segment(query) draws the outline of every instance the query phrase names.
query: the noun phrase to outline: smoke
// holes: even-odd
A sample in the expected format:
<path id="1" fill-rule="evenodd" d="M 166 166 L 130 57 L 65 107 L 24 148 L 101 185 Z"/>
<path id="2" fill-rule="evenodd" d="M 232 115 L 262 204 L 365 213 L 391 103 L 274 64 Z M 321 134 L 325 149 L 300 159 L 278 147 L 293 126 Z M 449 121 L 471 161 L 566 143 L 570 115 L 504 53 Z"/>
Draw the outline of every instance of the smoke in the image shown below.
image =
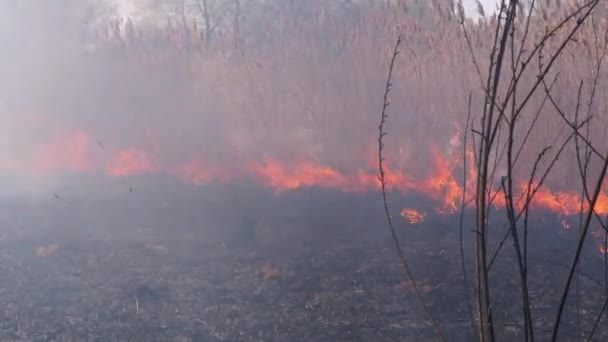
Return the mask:
<path id="1" fill-rule="evenodd" d="M 170 2 L 150 0 L 62 0 L 51 2 L 25 0 L 13 5 L 0 4 L 0 75 L 0 177 L 14 193 L 48 195 L 73 186 L 76 181 L 82 190 L 99 185 L 99 179 L 156 173 L 200 183 L 274 165 L 294 166 L 305 165 L 314 175 L 343 185 L 332 169 L 355 175 L 370 165 L 376 140 L 377 113 L 385 80 L 387 50 L 393 44 L 395 19 L 377 8 L 361 6 L 366 15 L 355 16 L 350 12 L 327 12 L 331 21 L 322 16 L 297 16 L 291 25 L 291 11 L 281 12 L 280 1 L 275 9 L 242 8 L 239 31 L 248 35 L 237 50 L 231 7 L 220 8 L 213 14 L 224 19 L 223 26 L 214 28 L 212 41 L 207 41 L 206 30 L 167 24 L 166 16 L 176 9 Z M 472 88 L 463 60 L 455 67 L 437 56 L 434 50 L 425 50 L 424 35 L 411 35 L 407 55 L 398 69 L 391 108 L 391 135 L 387 138 L 388 154 L 398 159 L 399 170 L 424 176 L 435 160 L 431 148 L 437 146 L 443 154 L 466 110 L 466 89 Z M 434 82 L 445 78 L 446 73 L 463 82 L 456 87 L 446 82 Z M 284 178 L 303 175 L 301 170 L 291 170 Z M 442 93 L 442 102 L 428 96 L 435 92 Z M 270 20 L 276 11 L 281 20 Z"/>
<path id="2" fill-rule="evenodd" d="M 83 136 L 70 141 L 91 115 L 96 104 L 87 100 L 91 93 L 82 86 L 92 81 L 89 64 L 83 47 L 92 28 L 107 22 L 117 13 L 104 2 L 95 0 L 72 0 L 44 1 L 25 0 L 16 2 L 0 2 L 0 74 L 2 78 L 0 85 L 0 175 L 3 185 L 4 194 L 34 194 L 49 193 L 61 179 L 55 172 L 32 172 L 44 170 L 53 171 L 53 163 L 66 162 L 69 167 L 83 168 L 84 158 L 78 155 L 78 144 L 86 143 Z M 76 152 L 76 157 L 67 155 L 71 152 Z"/>
<path id="3" fill-rule="evenodd" d="M 188 63 L 142 65 L 143 60 L 136 57 L 130 60 L 119 47 L 111 45 L 120 42 L 115 33 L 126 40 L 127 25 L 137 25 L 138 29 L 157 27 L 170 12 L 164 1 L 148 0 L 68 0 L 46 1 L 24 0 L 16 2 L 0 2 L 0 102 L 0 177 L 4 195 L 48 195 L 65 188 L 78 181 L 83 189 L 96 185 L 92 179 L 73 177 L 86 172 L 94 177 L 160 170 L 161 165 L 182 164 L 185 159 L 200 156 L 223 135 L 222 120 L 211 117 L 215 110 L 206 100 L 205 90 L 195 85 Z M 178 170 L 162 169 L 167 174 Z"/>
<path id="4" fill-rule="evenodd" d="M 340 31 L 328 46 L 308 31 L 313 29 L 322 32 L 331 28 L 293 28 L 294 32 L 283 34 L 308 41 L 314 48 L 307 52 L 280 37 L 266 36 L 266 14 L 251 12 L 243 23 L 243 32 L 257 24 L 258 30 L 251 30 L 247 56 L 238 56 L 230 33 L 216 28 L 216 44 L 223 38 L 226 45 L 204 50 L 195 44 L 207 44 L 170 28 L 158 29 L 174 9 L 170 2 L 153 0 L 69 0 L 47 1 L 23 0 L 17 4 L 0 4 L 0 47 L 4 53 L 0 57 L 0 176 L 16 193 L 51 194 L 78 180 L 83 189 L 95 185 L 97 181 L 73 176 L 85 173 L 93 177 L 139 175 L 152 172 L 191 177 L 197 182 L 221 173 L 239 172 L 269 157 L 288 161 L 312 161 L 318 164 L 367 165 L 369 147 L 373 145 L 376 122 L 377 101 L 383 85 L 385 57 L 376 55 L 374 46 L 353 47 L 347 52 L 340 51 Z M 402 121 L 418 113 L 406 97 L 400 96 L 393 106 L 407 112 Z M 453 125 L 447 121 L 436 124 L 435 131 L 451 131 Z M 415 126 L 395 123 L 395 127 L 403 132 L 416 132 Z M 349 59 L 327 65 L 331 60 L 341 53 Z M 377 36 L 386 37 L 385 45 L 392 45 L 392 36 L 379 31 Z M 214 13 L 219 17 L 231 17 L 228 7 L 225 13 Z M 408 94 L 407 84 L 396 91 Z M 213 169 L 228 164 L 227 172 Z M 407 139 L 416 140 L 416 134 L 409 134 Z M 355 73 L 363 64 L 366 70 Z M 278 25 L 272 31 L 281 32 Z"/>
<path id="5" fill-rule="evenodd" d="M 128 19 L 139 25 L 153 25 L 157 26 L 165 23 L 168 14 L 174 9 L 178 2 L 179 1 L 147 0 L 97 0 L 99 6 L 111 9 L 115 17 L 120 18 Z"/>

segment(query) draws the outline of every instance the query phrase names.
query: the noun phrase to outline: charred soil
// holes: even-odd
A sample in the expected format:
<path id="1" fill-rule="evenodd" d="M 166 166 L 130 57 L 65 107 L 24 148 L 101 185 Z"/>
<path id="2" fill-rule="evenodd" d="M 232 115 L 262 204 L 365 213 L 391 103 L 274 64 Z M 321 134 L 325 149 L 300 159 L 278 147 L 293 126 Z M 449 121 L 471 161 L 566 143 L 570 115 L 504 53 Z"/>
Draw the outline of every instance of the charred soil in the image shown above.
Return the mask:
<path id="1" fill-rule="evenodd" d="M 41 202 L 5 201 L 1 211 L 0 262 L 0 339 L 4 341 L 402 341 L 430 341 L 435 340 L 394 252 L 385 223 L 378 194 L 348 195 L 315 188 L 277 195 L 257 188 L 230 197 L 221 190 L 207 188 L 191 194 L 158 199 L 92 202 L 50 200 Z M 427 210 L 425 220 L 413 226 L 400 216 L 398 229 L 421 291 L 449 340 L 462 341 L 472 340 L 464 294 L 460 264 L 457 215 L 439 215 Z M 564 229 L 558 219 L 540 213 L 530 229 L 529 272 L 534 321 L 540 335 L 548 336 L 577 231 Z M 523 337 L 518 275 L 511 243 L 509 239 L 491 271 L 496 329 L 503 340 L 519 340 Z M 588 333 L 605 297 L 603 259 L 591 241 L 578 280 L 581 331 Z M 576 296 L 569 300 L 562 333 L 563 340 L 574 340 L 577 333 Z M 394 199 L 395 212 L 414 202 L 422 211 L 426 205 L 418 200 Z M 601 321 L 595 336 L 599 342 L 608 336 L 607 322 Z M 465 227 L 465 249 L 471 250 L 471 230 Z M 497 225 L 492 245 L 497 245 L 504 229 Z M 466 255 L 469 277 L 473 275 L 471 255 Z"/>

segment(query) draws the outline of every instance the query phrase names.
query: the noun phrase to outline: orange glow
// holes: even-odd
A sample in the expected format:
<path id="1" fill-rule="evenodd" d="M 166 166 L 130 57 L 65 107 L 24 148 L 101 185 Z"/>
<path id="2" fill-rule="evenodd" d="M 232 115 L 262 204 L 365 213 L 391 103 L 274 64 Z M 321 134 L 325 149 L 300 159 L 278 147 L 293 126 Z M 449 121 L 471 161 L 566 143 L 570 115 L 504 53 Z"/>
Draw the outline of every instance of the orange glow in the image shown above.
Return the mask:
<path id="1" fill-rule="evenodd" d="M 315 186 L 340 188 L 346 184 L 346 179 L 338 172 L 328 167 L 319 166 L 312 163 L 302 163 L 290 166 L 273 159 L 267 159 L 264 164 L 253 168 L 256 175 L 264 182 L 278 191 L 293 190 L 298 188 Z"/>
<path id="2" fill-rule="evenodd" d="M 457 204 L 461 201 L 462 195 L 462 188 L 454 178 L 454 169 L 455 165 L 441 155 L 435 150 L 433 150 L 434 172 L 424 183 L 424 189 L 427 194 L 439 200 L 442 204 L 436 209 L 437 212 L 446 214 L 456 212 Z"/>
<path id="3" fill-rule="evenodd" d="M 259 162 L 248 160 L 230 164 L 214 162 L 203 158 L 189 158 L 177 163 L 162 163 L 157 160 L 163 150 L 150 129 L 146 133 L 148 148 L 130 147 L 116 151 L 112 151 L 93 143 L 90 134 L 82 130 L 78 130 L 53 137 L 41 147 L 33 150 L 33 155 L 24 157 L 24 166 L 32 168 L 34 172 L 96 172 L 101 168 L 110 177 L 123 177 L 148 173 L 160 173 L 172 176 L 195 186 L 241 179 L 253 179 L 279 192 L 291 191 L 308 187 L 321 187 L 346 192 L 380 191 L 381 185 L 378 177 L 376 151 L 371 148 L 361 156 L 361 167 L 347 172 L 334 166 L 302 159 L 298 162 L 289 162 L 271 157 Z M 434 212 L 443 215 L 456 213 L 462 204 L 463 189 L 462 182 L 463 165 L 461 148 L 458 142 L 461 136 L 457 133 L 450 141 L 447 150 L 436 145 L 429 148 L 431 164 L 425 169 L 409 156 L 407 147 L 400 147 L 397 160 L 387 160 L 384 165 L 385 177 L 387 190 L 407 195 L 420 195 L 435 202 Z M 531 208 L 546 210 L 559 215 L 563 229 L 570 229 L 567 217 L 590 209 L 586 200 L 581 204 L 580 192 L 553 188 L 547 183 L 535 192 Z M 467 205 L 475 206 L 474 200 L 477 174 L 474 152 L 470 149 L 466 152 L 467 160 L 467 180 L 466 189 Z M 411 224 L 419 224 L 425 220 L 427 213 L 413 208 L 403 208 L 399 214 Z M 523 209 L 528 189 L 528 182 L 516 182 L 514 198 L 517 211 Z M 600 215 L 608 215 L 608 186 L 600 195 L 594 209 Z M 502 191 L 495 186 L 492 190 L 493 206 L 497 208 L 505 208 L 505 199 Z M 1 164 L 3 170 L 11 169 L 20 170 L 18 160 L 3 160 Z M 599 243 L 600 232 L 593 232 L 601 254 L 606 253 L 603 243 Z M 38 255 L 51 254 L 45 250 L 41 249 Z M 411 170 L 427 170 L 417 174 Z M 539 184 L 532 184 L 531 189 L 536 189 Z M 267 271 L 273 277 L 275 272 Z"/>
<path id="4" fill-rule="evenodd" d="M 193 183 L 197 186 L 201 186 L 208 182 L 212 180 L 213 176 L 209 170 L 207 169 L 205 164 L 201 161 L 196 160 L 191 162 L 186 163 L 178 167 L 177 173 L 178 177 L 184 181 Z"/>
<path id="5" fill-rule="evenodd" d="M 547 188 L 540 188 L 534 196 L 532 203 L 535 206 L 555 212 L 568 216 L 569 215 L 573 215 L 579 212 L 581 204 L 580 195 L 575 193 L 559 192 L 553 192 Z M 533 184 L 532 189 L 536 188 L 538 186 Z M 524 186 L 521 187 L 525 189 Z"/>
<path id="6" fill-rule="evenodd" d="M 39 149 L 38 154 L 33 163 L 36 170 L 41 171 L 86 171 L 92 168 L 92 163 L 89 157 L 89 148 L 90 140 L 88 135 L 84 131 L 79 131 L 69 135 L 56 137 Z"/>
<path id="7" fill-rule="evenodd" d="M 112 176 L 121 177 L 141 174 L 145 173 L 158 171 L 159 169 L 151 160 L 146 152 L 146 151 L 132 148 L 125 150 L 119 152 L 113 157 L 108 166 L 107 169 L 108 174 Z"/>
<path id="8" fill-rule="evenodd" d="M 102 168 L 110 177 L 122 177 L 147 173 L 161 173 L 170 175 L 196 186 L 222 181 L 252 178 L 278 192 L 291 191 L 306 187 L 323 187 L 345 192 L 379 191 L 381 185 L 378 176 L 376 155 L 377 151 L 370 147 L 366 153 L 361 154 L 360 167 L 347 172 L 334 166 L 303 159 L 297 162 L 288 162 L 275 158 L 267 158 L 261 161 L 247 160 L 228 165 L 201 158 L 187 158 L 181 163 L 162 163 L 157 160 L 163 150 L 151 129 L 146 131 L 148 149 L 130 146 L 115 152 L 93 143 L 90 134 L 82 129 L 54 136 L 41 147 L 33 150 L 33 155 L 24 156 L 24 165 L 39 173 L 64 171 L 77 172 L 95 172 Z M 461 135 L 457 132 L 449 142 L 448 147 L 429 146 L 431 164 L 425 168 L 410 156 L 408 146 L 400 146 L 396 160 L 387 160 L 384 165 L 387 190 L 400 193 L 421 195 L 436 202 L 434 211 L 440 214 L 451 214 L 457 211 L 462 204 L 463 188 L 461 182 L 463 170 L 462 153 L 459 141 Z M 549 184 L 544 184 L 535 194 L 530 207 L 551 211 L 564 218 L 581 212 L 580 192 L 552 188 Z M 474 206 L 476 171 L 474 152 L 470 148 L 467 152 L 467 205 Z M 425 219 L 426 213 L 407 208 L 399 213 L 412 224 L 420 223 Z M 515 205 L 518 210 L 523 209 L 528 182 L 518 182 L 516 188 Z M 594 209 L 600 215 L 608 215 L 608 189 L 603 190 Z M 494 207 L 505 208 L 505 199 L 501 192 L 494 197 Z M 8 160 L 1 162 L 4 168 L 19 169 L 18 160 Z M 585 200 L 582 210 L 588 211 L 588 205 Z M 567 230 L 569 226 L 564 219 L 562 226 Z M 501 191 L 495 187 L 492 192 Z M 538 184 L 532 184 L 533 190 Z"/>
<path id="9" fill-rule="evenodd" d="M 605 236 L 606 232 L 602 229 L 594 231 L 591 234 L 593 238 L 597 244 L 599 252 L 601 255 L 605 255 L 607 252 L 604 241 Z"/>
<path id="10" fill-rule="evenodd" d="M 405 218 L 407 219 L 410 224 L 417 224 L 423 221 L 426 215 L 424 212 L 420 212 L 414 209 L 406 208 L 405 208 L 401 211 L 400 215 Z"/>
<path id="11" fill-rule="evenodd" d="M 262 269 L 261 271 L 264 281 L 267 281 L 275 278 L 279 276 L 281 273 L 279 269 L 271 264 L 266 264 Z"/>
<path id="12" fill-rule="evenodd" d="M 35 254 L 40 257 L 47 257 L 52 255 L 56 253 L 59 248 L 60 247 L 56 244 L 50 244 L 52 245 L 43 246 L 39 246 L 35 248 Z"/>

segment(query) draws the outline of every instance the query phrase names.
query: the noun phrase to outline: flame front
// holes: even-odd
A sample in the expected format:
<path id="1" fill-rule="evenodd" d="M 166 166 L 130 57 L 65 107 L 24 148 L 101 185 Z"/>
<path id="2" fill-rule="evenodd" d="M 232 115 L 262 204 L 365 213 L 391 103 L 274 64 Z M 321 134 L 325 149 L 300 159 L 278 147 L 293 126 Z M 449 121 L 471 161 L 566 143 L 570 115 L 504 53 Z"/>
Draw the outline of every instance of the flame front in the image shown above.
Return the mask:
<path id="1" fill-rule="evenodd" d="M 43 172 L 62 171 L 77 171 L 84 172 L 89 170 L 93 167 L 89 152 L 90 146 L 90 140 L 88 135 L 83 131 L 78 131 L 71 134 L 55 137 L 50 141 L 40 147 L 32 163 L 35 170 Z"/>
<path id="2" fill-rule="evenodd" d="M 51 171 L 96 172 L 101 168 L 109 177 L 129 177 L 148 173 L 169 175 L 197 186 L 220 181 L 234 181 L 240 179 L 254 179 L 278 192 L 291 191 L 306 187 L 321 187 L 346 192 L 377 191 L 380 187 L 377 172 L 372 165 L 349 172 L 345 172 L 331 166 L 311 161 L 288 162 L 273 158 L 266 158 L 261 161 L 244 161 L 240 164 L 227 166 L 198 157 L 194 157 L 173 165 L 157 157 L 161 150 L 157 142 L 149 143 L 153 148 L 127 147 L 111 152 L 103 148 L 104 157 L 99 157 L 100 153 L 91 141 L 90 135 L 83 130 L 77 130 L 71 133 L 52 138 L 32 155 L 29 164 L 34 168 L 34 172 L 43 173 Z M 385 166 L 385 173 L 388 189 L 405 194 L 416 194 L 425 196 L 436 203 L 435 212 L 442 214 L 451 214 L 457 211 L 462 202 L 464 190 L 459 180 L 463 173 L 461 153 L 455 151 L 453 138 L 447 153 L 442 153 L 439 145 L 430 148 L 432 164 L 425 176 L 420 177 L 406 171 L 413 161 L 401 158 L 398 172 L 388 160 Z M 579 193 L 553 189 L 546 185 L 540 187 L 533 182 L 529 189 L 535 192 L 531 206 L 551 211 L 565 217 L 588 210 L 587 201 L 582 201 Z M 475 170 L 473 151 L 467 151 L 467 205 L 473 205 Z M 520 182 L 516 189 L 516 207 L 521 211 L 528 192 L 528 182 Z M 603 190 L 594 209 L 600 215 L 608 215 L 608 192 Z M 421 222 L 425 215 L 411 208 L 401 210 L 401 215 L 414 224 Z M 497 193 L 494 199 L 494 205 L 499 208 L 505 206 L 503 194 Z M 361 160 L 373 160 L 372 156 Z M 151 134 L 148 129 L 147 135 L 151 140 Z"/>
<path id="3" fill-rule="evenodd" d="M 303 187 L 311 187 L 315 186 L 320 187 L 343 188 L 347 184 L 347 180 L 343 175 L 329 167 L 326 167 L 307 162 L 301 163 L 291 166 L 276 160 L 268 159 L 261 165 L 255 165 L 252 169 L 254 173 L 265 183 L 278 191 L 293 190 Z"/>
<path id="4" fill-rule="evenodd" d="M 108 175 L 119 177 L 137 175 L 149 172 L 155 172 L 160 169 L 153 163 L 146 151 L 133 148 L 131 148 L 126 150 L 120 151 L 113 156 L 107 168 Z"/>

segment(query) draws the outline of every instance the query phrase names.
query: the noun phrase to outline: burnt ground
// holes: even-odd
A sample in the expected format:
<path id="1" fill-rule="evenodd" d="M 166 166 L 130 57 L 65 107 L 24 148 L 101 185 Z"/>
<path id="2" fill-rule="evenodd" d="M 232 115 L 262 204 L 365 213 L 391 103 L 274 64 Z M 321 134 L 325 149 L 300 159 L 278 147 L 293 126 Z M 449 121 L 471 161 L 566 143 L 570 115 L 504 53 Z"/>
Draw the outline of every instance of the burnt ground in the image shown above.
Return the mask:
<path id="1" fill-rule="evenodd" d="M 71 198 L 63 196 L 42 200 L 4 199 L 0 208 L 0 341 L 436 341 L 400 266 L 387 229 L 378 194 L 344 194 L 317 189 L 305 189 L 279 195 L 247 184 L 171 192 L 146 190 L 140 186 L 113 199 Z M 458 216 L 432 215 L 431 205 L 418 198 L 393 198 L 393 211 L 405 206 L 427 210 L 427 220 L 414 226 L 399 218 L 396 226 L 421 291 L 449 341 L 469 341 L 473 339 L 465 303 L 459 255 Z M 548 339 L 577 232 L 561 228 L 560 219 L 541 212 L 533 220 L 530 231 L 529 270 L 534 322 L 538 341 Z M 519 279 L 510 240 L 491 270 L 494 302 L 493 309 L 499 340 L 522 340 Z M 590 238 L 578 284 L 581 331 L 588 333 L 605 297 L 603 260 Z M 575 340 L 578 328 L 575 296 L 571 296 L 562 322 L 561 341 Z M 600 342 L 608 337 L 608 321 L 601 320 L 595 337 Z M 471 251 L 472 232 L 467 226 L 465 248 Z M 495 246 L 503 228 L 497 224 L 492 242 Z M 468 275 L 473 275 L 471 252 L 467 253 Z"/>

